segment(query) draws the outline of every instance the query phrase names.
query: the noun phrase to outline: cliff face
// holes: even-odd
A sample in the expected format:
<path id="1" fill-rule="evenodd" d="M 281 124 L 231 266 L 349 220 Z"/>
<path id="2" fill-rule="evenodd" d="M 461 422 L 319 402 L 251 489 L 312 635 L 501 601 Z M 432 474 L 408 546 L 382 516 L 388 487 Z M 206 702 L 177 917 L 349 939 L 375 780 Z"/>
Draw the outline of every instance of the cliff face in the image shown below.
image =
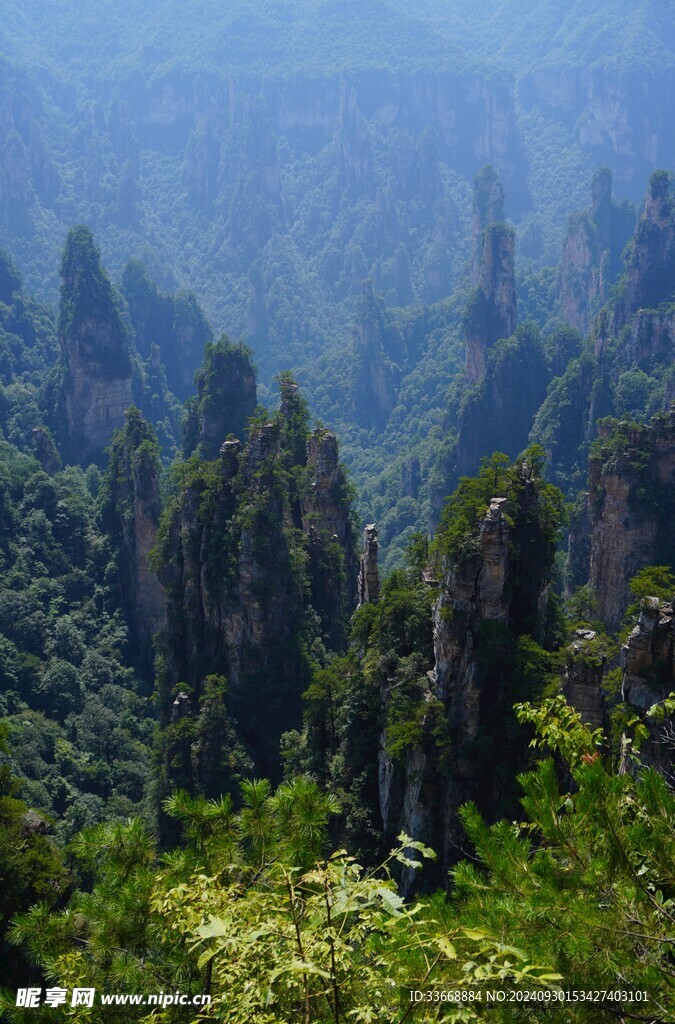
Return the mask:
<path id="1" fill-rule="evenodd" d="M 498 450 L 514 458 L 526 447 L 534 416 L 545 396 L 549 373 L 546 359 L 538 332 L 530 325 L 523 325 L 512 337 L 498 341 L 490 351 L 481 385 L 466 394 L 458 415 L 459 436 L 456 457 L 456 477 L 477 472 L 482 457 Z"/>
<path id="2" fill-rule="evenodd" d="M 622 253 L 624 269 L 603 306 L 591 318 L 588 341 L 577 358 L 572 358 L 552 385 L 535 419 L 532 438 L 545 446 L 550 462 L 567 487 L 572 476 L 585 466 L 587 447 L 596 435 L 596 420 L 611 415 L 642 420 L 660 406 L 669 411 L 673 392 L 672 362 L 675 351 L 674 280 L 675 205 L 668 174 L 660 171 L 653 173 L 631 240 Z M 594 309 L 606 297 L 606 283 L 614 280 L 612 272 L 607 275 L 630 222 L 630 211 L 611 200 L 608 172 L 600 172 L 595 177 L 592 209 L 572 220 L 558 282 L 561 313 L 570 321 L 585 329 Z M 581 244 L 585 255 L 571 251 Z"/>
<path id="3" fill-rule="evenodd" d="M 653 309 L 661 303 L 671 300 L 675 290 L 675 202 L 672 192 L 669 175 L 666 171 L 659 171 L 651 176 L 642 214 L 635 230 L 632 247 L 627 266 L 625 295 L 623 305 L 623 314 L 625 319 L 641 308 Z"/>
<path id="4" fill-rule="evenodd" d="M 186 148 L 184 179 L 187 186 L 188 198 L 192 206 L 206 213 L 210 212 L 217 195 L 217 186 L 220 155 L 220 143 L 208 124 L 206 127 L 193 131 L 188 140 Z"/>
<path id="5" fill-rule="evenodd" d="M 595 66 L 591 68 L 540 68 L 523 76 L 518 85 L 520 102 L 527 111 L 537 106 L 543 113 L 572 128 L 581 147 L 592 153 L 596 165 L 611 165 L 621 193 L 630 195 L 637 202 L 641 185 L 654 166 L 671 166 L 675 155 L 672 136 L 665 128 L 667 112 L 671 107 L 675 93 L 673 74 L 670 68 L 638 68 L 622 70 Z"/>
<path id="6" fill-rule="evenodd" d="M 470 74 L 424 71 L 393 73 L 385 69 L 374 68 L 349 74 L 274 76 L 251 81 L 249 76 L 202 76 L 202 88 L 197 91 L 189 75 L 178 71 L 169 72 L 135 93 L 127 111 L 139 136 L 150 139 L 156 145 L 169 136 L 176 146 L 186 146 L 195 123 L 204 126 L 203 141 L 191 140 L 191 163 L 207 169 L 209 146 L 206 125 L 219 139 L 223 128 L 230 129 L 245 115 L 252 96 L 262 96 L 268 123 L 287 138 L 292 146 L 318 152 L 333 138 L 337 124 L 343 123 L 342 134 L 350 134 L 356 116 L 375 124 L 416 131 L 421 123 L 437 125 L 442 156 L 455 168 L 470 175 L 487 162 L 495 164 L 518 204 L 526 205 L 526 160 L 509 83 Z M 355 168 L 364 166 L 350 140 L 346 163 Z M 194 176 L 190 176 L 191 187 L 198 185 Z M 202 152 L 197 165 L 196 152 Z"/>
<path id="7" fill-rule="evenodd" d="M 492 224 L 501 224 L 505 221 L 504 208 L 504 191 L 500 178 L 492 166 L 488 164 L 476 175 L 474 183 L 472 227 L 472 246 L 471 281 L 474 288 L 479 284 L 483 259 L 484 233 L 487 227 Z"/>
<path id="8" fill-rule="evenodd" d="M 604 655 L 593 648 L 597 635 L 595 631 L 588 629 L 578 629 L 574 639 L 567 650 L 566 665 L 562 688 L 562 692 L 570 704 L 579 714 L 583 722 L 593 728 L 601 728 L 605 726 L 604 703 L 602 689 L 603 672 L 606 659 Z"/>
<path id="9" fill-rule="evenodd" d="M 481 714 L 481 698 L 484 685 L 483 673 L 476 655 L 475 644 L 484 621 L 506 625 L 509 618 L 509 604 L 506 587 L 509 571 L 509 530 L 503 513 L 507 498 L 493 498 L 480 527 L 479 550 L 475 556 L 452 567 L 444 579 L 442 589 L 434 611 L 434 644 L 435 666 L 432 683 L 435 692 L 446 704 L 452 732 L 470 742 L 477 737 Z M 468 776 L 470 765 L 458 750 L 456 768 L 460 777 Z"/>
<path id="10" fill-rule="evenodd" d="M 624 337 L 626 363 L 630 365 L 634 364 L 643 369 L 648 370 L 655 365 L 672 362 L 675 345 L 675 309 L 671 308 L 653 310 L 639 308 L 630 320 L 628 333 Z"/>
<path id="11" fill-rule="evenodd" d="M 160 465 L 158 443 L 152 427 L 143 420 L 139 412 L 132 407 L 127 412 L 125 426 L 113 439 L 110 461 L 106 471 L 105 484 L 104 518 L 107 528 L 116 541 L 118 569 L 123 603 L 137 657 L 146 671 L 151 671 L 153 658 L 152 637 L 165 623 L 165 600 L 157 574 L 150 564 L 149 556 L 156 543 L 161 504 L 159 485 Z"/>
<path id="12" fill-rule="evenodd" d="M 223 441 L 231 434 L 242 440 L 249 420 L 257 404 L 255 375 L 249 351 L 241 346 L 233 346 L 225 335 L 216 344 L 207 344 L 204 354 L 202 366 L 195 376 L 197 395 L 188 402 L 188 414 L 185 425 L 184 452 L 187 457 L 197 451 L 201 458 L 213 459 L 218 456 Z"/>
<path id="13" fill-rule="evenodd" d="M 359 107 L 355 90 L 353 89 L 347 94 L 346 90 L 342 93 L 334 140 L 334 147 L 339 178 L 348 193 L 357 196 L 371 193 L 374 189 L 373 160 L 368 125 Z"/>
<path id="14" fill-rule="evenodd" d="M 228 64 L 194 53 L 198 68 L 186 57 L 175 64 L 169 53 L 171 42 L 154 41 L 147 60 L 132 71 L 122 58 L 115 80 L 95 72 L 84 81 L 76 67 L 40 92 L 42 80 L 4 66 L 0 75 L 5 98 L 0 124 L 0 214 L 6 222 L 22 209 L 21 239 L 31 240 L 29 226 L 73 216 L 99 224 L 108 245 L 121 256 L 119 226 L 135 234 L 134 249 L 155 252 L 158 266 L 171 264 L 175 250 L 183 248 L 180 270 L 194 287 L 206 277 L 212 315 L 238 332 L 246 327 L 247 280 L 253 264 L 262 263 L 262 300 L 271 313 L 270 339 L 258 358 L 268 371 L 297 361 L 317 320 L 314 287 L 305 289 L 296 309 L 278 293 L 289 270 L 302 278 L 309 259 L 332 304 L 357 294 L 362 280 L 370 274 L 390 305 L 412 300 L 434 302 L 448 294 L 448 284 L 458 272 L 467 226 L 465 184 L 489 160 L 501 176 L 514 220 L 531 206 L 528 149 L 546 163 L 544 177 L 570 169 L 557 155 L 581 151 L 581 160 L 612 166 L 619 192 L 637 200 L 650 169 L 673 164 L 673 142 L 667 129 L 674 82 L 671 67 L 641 69 L 585 67 L 549 61 L 519 77 L 515 60 L 512 73 L 460 58 L 449 71 L 447 52 L 427 52 L 423 43 L 412 62 L 398 65 L 387 44 L 373 63 L 358 52 L 341 54 L 335 67 L 317 53 L 295 52 L 279 67 L 276 44 L 253 55 L 247 38 Z M 153 211 L 156 198 L 167 214 L 159 225 Z M 224 32 L 214 47 L 239 37 Z M 261 27 L 255 18 L 245 35 Z M 551 256 L 558 238 L 546 242 Z M 63 167 L 61 178 L 49 169 Z M 286 317 L 274 316 L 280 304 Z"/>
<path id="15" fill-rule="evenodd" d="M 45 113 L 42 97 L 31 76 L 3 61 L 0 71 L 0 91 L 4 97 L 0 117 L 0 214 L 9 230 L 23 235 L 31 226 L 31 209 L 36 199 L 50 205 L 57 195 L 61 184 L 58 172 L 48 154 L 41 128 Z"/>
<path id="16" fill-rule="evenodd" d="M 661 602 L 657 599 L 648 597 L 643 600 L 639 620 L 621 650 L 621 664 L 623 671 L 622 698 L 633 708 L 642 715 L 654 705 L 664 700 L 675 688 L 675 632 L 672 602 Z M 649 737 L 640 750 L 640 760 L 657 767 L 672 781 L 673 777 L 673 757 L 675 746 L 672 717 L 664 721 L 643 718 L 649 730 Z"/>
<path id="17" fill-rule="evenodd" d="M 590 210 L 576 215 L 570 220 L 564 242 L 559 274 L 558 299 L 561 316 L 576 329 L 583 333 L 587 331 L 593 312 L 608 300 L 610 289 L 621 271 L 621 254 L 632 233 L 635 221 L 634 212 L 628 203 L 619 204 L 611 198 L 612 180 L 608 168 L 597 172 L 592 182 L 592 201 Z"/>
<path id="18" fill-rule="evenodd" d="M 395 371 L 384 345 L 385 326 L 383 302 L 373 293 L 372 283 L 368 281 L 364 284 L 361 297 L 358 304 L 353 332 L 354 362 L 352 381 L 352 400 L 355 417 L 360 424 L 367 427 L 383 427 L 395 403 Z"/>
<path id="19" fill-rule="evenodd" d="M 317 428 L 307 441 L 306 465 L 310 481 L 299 502 L 302 529 L 309 555 L 309 567 L 311 582 L 312 605 L 321 618 L 324 635 L 332 647 L 340 648 L 345 640 L 345 621 L 355 604 L 357 584 L 357 562 L 355 548 L 353 518 L 348 498 L 349 488 L 344 468 L 339 461 L 338 443 L 336 436 L 322 428 Z"/>
<path id="20" fill-rule="evenodd" d="M 472 275 L 479 280 L 470 297 L 464 317 L 466 355 L 465 370 L 469 386 L 459 407 L 457 423 L 459 433 L 454 476 L 449 482 L 453 483 L 461 476 L 477 472 L 482 457 L 498 450 L 513 458 L 526 447 L 534 416 L 545 397 L 549 371 L 541 340 L 536 328 L 529 324 L 516 330 L 517 308 L 514 262 L 514 233 L 505 223 L 496 223 L 491 219 L 503 215 L 503 193 L 499 180 L 491 167 L 485 167 L 476 178 L 474 192 L 474 243 Z"/>
<path id="21" fill-rule="evenodd" d="M 479 385 L 485 377 L 489 349 L 500 339 L 510 337 L 515 330 L 517 314 L 514 265 L 514 233 L 506 224 L 491 224 L 486 227 L 482 236 L 482 250 L 479 260 L 479 279 L 465 314 L 466 366 L 467 379 L 471 385 Z"/>
<path id="22" fill-rule="evenodd" d="M 167 670 L 163 685 L 163 716 L 168 723 L 173 688 L 182 682 L 191 687 L 191 715 L 200 715 L 207 677 L 219 675 L 227 679 L 230 696 L 227 703 L 238 723 L 238 736 L 256 750 L 256 769 L 266 775 L 278 775 L 278 744 L 281 733 L 300 724 L 302 693 L 309 681 L 308 646 L 319 639 L 331 646 L 343 638 L 348 614 L 354 606 L 354 559 L 346 481 L 339 465 L 335 437 L 323 431 L 308 438 L 304 426 L 304 408 L 285 380 L 286 406 L 276 417 L 253 426 L 245 447 L 237 440 L 225 440 L 216 461 L 193 460 L 167 511 L 159 550 L 160 576 L 167 595 Z"/>
<path id="23" fill-rule="evenodd" d="M 519 741 L 512 720 L 511 703 L 526 698 L 527 685 L 514 657 L 522 635 L 537 635 L 542 631 L 555 541 L 542 528 L 539 486 L 524 465 L 509 497 L 493 497 L 469 552 L 454 559 L 445 568 L 433 614 L 434 663 L 423 697 L 422 739 L 406 749 L 404 763 L 394 761 L 387 751 L 387 734 L 383 735 L 379 762 L 380 806 L 387 838 L 402 830 L 431 844 L 439 852 L 441 873 L 459 856 L 463 841 L 457 812 L 462 803 L 473 799 L 490 818 L 506 812 L 509 802 L 504 764 L 512 758 Z"/>
<path id="24" fill-rule="evenodd" d="M 60 439 L 65 454 L 69 461 L 85 464 L 99 460 L 115 429 L 123 427 L 125 410 L 132 404 L 132 370 L 128 337 L 115 302 L 111 285 L 100 263 L 100 255 L 89 230 L 79 226 L 68 235 L 61 268 L 62 282 L 59 328 L 62 374 L 57 403 L 59 410 L 57 416 Z"/>
<path id="25" fill-rule="evenodd" d="M 619 372 L 634 365 L 649 373 L 659 373 L 672 362 L 675 345 L 672 304 L 675 297 L 675 199 L 667 171 L 657 171 L 651 176 L 645 199 L 626 256 L 624 275 L 615 297 L 600 314 L 593 326 L 592 337 L 599 373 L 616 377 Z"/>
<path id="26" fill-rule="evenodd" d="M 598 603 L 599 614 L 610 630 L 617 630 L 629 602 L 629 581 L 635 573 L 649 564 L 675 565 L 675 554 L 672 541 L 671 519 L 675 497 L 675 409 L 669 415 L 654 417 L 650 424 L 628 425 L 610 421 L 600 425 L 596 450 L 590 461 L 590 492 L 589 503 L 591 514 L 590 584 Z"/>
<path id="27" fill-rule="evenodd" d="M 298 334 L 294 360 L 302 351 L 301 340 L 316 317 L 308 304 L 316 297 L 305 291 L 308 318 L 298 321 L 296 331 L 277 331 L 273 313 L 279 302 L 279 264 L 283 261 L 291 275 L 304 273 L 289 253 L 300 235 L 327 294 L 338 301 L 359 292 L 363 280 L 370 275 L 389 304 L 399 305 L 420 299 L 433 302 L 447 295 L 452 273 L 458 221 L 464 215 L 447 187 L 447 167 L 467 177 L 491 159 L 507 183 L 513 210 L 528 208 L 527 163 L 512 96 L 507 84 L 477 75 L 392 72 L 374 68 L 344 75 L 315 73 L 255 76 L 204 74 L 197 85 L 186 72 L 170 72 L 141 90 L 136 82 L 124 89 L 128 125 L 153 150 L 167 151 L 180 163 L 189 203 L 216 221 L 220 240 L 216 262 L 220 271 L 255 278 L 258 263 L 262 288 L 246 300 L 246 317 L 255 333 L 269 315 L 272 336 L 260 356 L 268 360 L 270 344 L 290 353 L 289 333 Z M 338 211 L 354 211 L 359 203 L 358 218 L 336 221 Z M 352 224 L 369 222 L 367 241 Z M 299 170 L 303 183 L 299 189 L 287 186 Z M 327 216 L 337 230 L 326 233 Z"/>
<path id="28" fill-rule="evenodd" d="M 343 502 L 346 483 L 344 471 L 339 462 L 338 442 L 335 435 L 320 428 L 307 440 L 307 466 L 312 474 L 308 492 L 301 501 L 303 528 L 306 534 L 313 528 L 320 531 L 331 539 L 335 538 L 340 545 L 346 549 L 352 544 L 352 535 L 349 508 Z"/>
<path id="29" fill-rule="evenodd" d="M 292 563 L 300 554 L 296 540 L 285 528 L 290 514 L 275 480 L 279 466 L 279 425 L 272 422 L 255 427 L 244 450 L 238 441 L 225 441 L 218 461 L 201 465 L 185 482 L 169 509 L 161 555 L 160 575 L 168 600 L 167 630 L 168 654 L 165 702 L 170 700 L 172 687 L 185 682 L 193 692 L 190 701 L 193 715 L 198 715 L 207 676 L 218 675 L 226 677 L 244 738 L 257 743 L 259 769 L 266 775 L 276 771 L 276 753 L 280 733 L 294 725 L 299 715 L 299 699 L 307 673 L 299 643 L 304 620 L 303 579 Z"/>
<path id="30" fill-rule="evenodd" d="M 363 543 L 363 553 L 360 557 L 358 583 L 358 606 L 377 602 L 380 588 L 378 566 L 378 557 L 379 543 L 375 524 L 369 524 L 364 528 Z"/>
<path id="31" fill-rule="evenodd" d="M 673 329 L 672 305 L 675 295 L 675 199 L 667 171 L 657 171 L 651 176 L 645 199 L 629 246 L 626 251 L 624 274 L 615 295 L 594 321 L 591 335 L 599 372 L 612 376 L 634 364 L 648 373 L 657 372 L 672 361 L 675 344 Z"/>
<path id="32" fill-rule="evenodd" d="M 259 53 L 255 70 L 210 68 L 173 67 L 146 79 L 144 70 L 117 77 L 113 95 L 109 81 L 75 78 L 44 94 L 21 73 L 0 74 L 8 95 L 0 120 L 0 220 L 22 215 L 13 232 L 32 247 L 30 225 L 73 218 L 96 224 L 118 272 L 130 246 L 120 242 L 120 227 L 132 237 L 131 251 L 151 252 L 157 268 L 175 267 L 177 276 L 206 296 L 212 321 L 230 325 L 237 337 L 250 323 L 252 344 L 261 340 L 260 323 L 269 320 L 269 334 L 256 356 L 267 375 L 305 356 L 308 337 L 327 344 L 334 338 L 334 322 L 325 305 L 337 306 L 339 326 L 365 278 L 370 275 L 390 306 L 444 299 L 459 269 L 467 215 L 464 183 L 487 161 L 493 162 L 506 184 L 513 213 L 529 207 L 527 160 L 511 85 L 499 76 L 472 73 L 357 66 L 309 70 L 293 61 L 283 69 L 264 68 L 266 55 Z M 183 400 L 189 390 L 190 378 L 170 379 L 179 366 L 163 352 L 171 390 Z M 52 288 L 42 256 L 31 287 Z M 247 286 L 258 265 L 260 278 L 251 311 Z M 160 225 L 153 211 L 158 198 L 165 214 Z M 305 269 L 310 261 L 316 276 L 310 287 Z M 49 170 L 56 165 L 66 168 L 61 180 Z"/>
<path id="33" fill-rule="evenodd" d="M 154 347 L 158 349 L 165 368 L 167 385 L 174 395 L 184 401 L 192 391 L 194 375 L 201 362 L 206 345 L 213 341 L 212 330 L 194 295 L 188 292 L 169 293 L 160 291 L 149 277 L 142 263 L 132 259 L 126 266 L 122 276 L 121 291 L 126 302 L 138 352 L 145 360 L 150 357 Z"/>

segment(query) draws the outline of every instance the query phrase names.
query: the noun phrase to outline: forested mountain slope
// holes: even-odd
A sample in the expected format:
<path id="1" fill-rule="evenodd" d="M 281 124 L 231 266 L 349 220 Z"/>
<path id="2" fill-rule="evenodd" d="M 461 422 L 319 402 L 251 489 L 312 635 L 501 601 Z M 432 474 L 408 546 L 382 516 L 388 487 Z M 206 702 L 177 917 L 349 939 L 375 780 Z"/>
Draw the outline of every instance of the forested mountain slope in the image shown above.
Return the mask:
<path id="1" fill-rule="evenodd" d="M 32 287 L 53 299 L 57 254 L 70 224 L 85 221 L 99 234 L 106 262 L 118 275 L 129 257 L 142 256 L 161 285 L 197 287 L 217 330 L 246 335 L 265 374 L 329 347 L 344 334 L 351 302 L 368 274 L 391 306 L 446 298 L 462 269 L 473 173 L 492 161 L 505 183 L 508 215 L 517 221 L 521 254 L 529 259 L 554 261 L 567 214 L 583 206 L 592 168 L 604 162 L 614 171 L 618 195 L 639 199 L 650 171 L 673 162 L 672 139 L 665 127 L 672 98 L 672 19 L 668 4 L 543 4 L 437 5 L 301 3 L 169 4 L 91 5 L 83 18 L 79 4 L 14 4 L 3 25 L 1 202 L 8 243 Z"/>
<path id="2" fill-rule="evenodd" d="M 167 1024 L 438 1020 L 437 1007 L 400 1003 L 407 985 L 447 984 L 480 994 L 508 983 L 552 1000 L 559 988 L 639 991 L 657 1024 L 672 1019 L 673 717 L 675 710 L 675 220 L 672 2 L 396 2 L 97 0 L 85 9 L 69 0 L 8 0 L 0 31 L 0 872 L 0 983 L 208 993 L 215 1003 L 203 1012 L 172 1000 L 152 1017 Z M 552 1009 L 567 1024 L 604 1024 L 621 1013 L 614 1000 Z M 147 1006 L 89 1007 L 92 1024 L 147 1019 Z M 496 1022 L 539 1020 L 540 1002 L 489 1007 Z M 0 996 L 2 1020 L 24 1019 L 11 989 Z M 452 1020 L 479 1020 L 478 998 L 449 1010 Z M 36 1009 L 35 1020 L 72 1019 L 68 1005 Z"/>

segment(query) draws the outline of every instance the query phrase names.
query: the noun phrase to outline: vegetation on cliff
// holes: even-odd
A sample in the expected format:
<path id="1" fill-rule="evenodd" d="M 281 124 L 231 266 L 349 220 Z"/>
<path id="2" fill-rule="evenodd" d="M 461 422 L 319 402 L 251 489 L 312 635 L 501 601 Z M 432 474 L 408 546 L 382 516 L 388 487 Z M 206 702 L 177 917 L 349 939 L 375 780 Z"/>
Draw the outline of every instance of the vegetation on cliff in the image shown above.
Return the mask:
<path id="1" fill-rule="evenodd" d="M 633 993 L 637 1012 L 648 1006 L 650 1019 L 665 1023 L 675 1007 L 668 944 L 672 933 L 673 795 L 657 771 L 615 775 L 600 751 L 602 736 L 585 727 L 559 698 L 540 707 L 520 705 L 520 718 L 536 725 L 535 745 L 565 761 L 570 785 L 561 787 L 551 755 L 520 779 L 525 817 L 488 828 L 471 805 L 462 814 L 478 857 L 455 868 L 453 899 L 433 898 L 404 903 L 391 876 L 395 867 L 414 867 L 432 852 L 404 835 L 383 865 L 367 872 L 342 850 L 326 856 L 327 824 L 336 807 L 310 782 L 299 780 L 272 791 L 266 782 L 244 784 L 239 813 L 227 801 L 193 800 L 179 793 L 167 803 L 167 810 L 184 828 L 182 851 L 159 863 L 152 839 L 138 821 L 83 833 L 73 850 L 80 871 L 92 878 L 93 890 L 75 892 L 71 910 L 56 912 L 43 905 L 17 917 L 10 936 L 15 944 L 25 944 L 49 976 L 69 986 L 94 986 L 101 991 L 146 991 L 149 973 L 156 989 L 212 995 L 206 1012 L 176 1005 L 154 1010 L 160 1021 L 297 1021 L 334 1024 L 353 1019 L 364 1021 L 439 1020 L 438 1006 L 410 1004 L 409 990 L 441 987 L 467 993 L 458 1007 L 443 1007 L 443 1020 L 482 1020 L 488 990 L 511 988 L 538 992 L 535 1001 L 489 1007 L 495 1021 L 534 1021 L 550 1003 L 562 1021 L 598 1023 L 615 1019 L 616 1002 L 572 1004 L 558 1001 L 561 991 L 625 990 Z M 145 1019 L 146 1009 L 95 1007 L 87 1014 L 91 1022 Z M 56 1020 L 68 1018 L 68 1009 L 39 1010 Z M 5 999 L 7 1019 L 18 1020 L 22 1012 Z"/>
<path id="2" fill-rule="evenodd" d="M 56 20 L 35 4 L 0 25 L 0 47 L 14 47 L 0 67 L 0 228 L 32 290 L 53 302 L 63 236 L 59 315 L 31 299 L 11 258 L 0 251 L 0 984 L 148 993 L 148 988 L 213 995 L 212 1006 L 40 1007 L 35 1019 L 199 1021 L 387 1021 L 538 1020 L 562 989 L 628 991 L 634 1001 L 554 1005 L 560 1020 L 598 1024 L 628 1013 L 662 1024 L 673 1017 L 673 711 L 675 209 L 668 121 L 674 78 L 671 2 L 610 12 L 606 0 L 523 9 L 523 0 L 473 5 L 315 2 L 133 5 L 126 1 L 85 18 L 67 1 Z M 475 994 L 454 1005 L 409 1004 L 403 992 L 436 984 Z M 532 1002 L 480 1005 L 491 988 L 536 989 Z M 24 1016 L 11 990 L 0 1008 L 3 1021 Z M 366 525 L 358 561 L 358 514 Z"/>
<path id="3" fill-rule="evenodd" d="M 110 281 L 101 264 L 100 254 L 91 231 L 82 225 L 71 229 L 66 241 L 60 268 L 62 284 L 58 328 L 67 367 L 73 355 L 71 350 L 80 339 L 86 339 L 92 323 L 98 323 L 102 329 L 98 344 L 84 345 L 82 355 L 99 363 L 101 369 L 112 379 L 131 375 L 129 342 Z"/>
<path id="4" fill-rule="evenodd" d="M 290 375 L 280 379 L 281 409 L 271 416 L 261 409 L 251 423 L 247 444 L 229 439 L 210 461 L 196 455 L 174 466 L 172 491 L 161 522 L 154 562 L 167 596 L 167 629 L 159 678 L 161 712 L 165 725 L 167 786 L 174 785 L 170 766 L 175 742 L 193 726 L 202 706 L 204 678 L 219 674 L 229 681 L 227 704 L 237 720 L 237 731 L 257 764 L 269 775 L 278 771 L 278 744 L 281 733 L 300 722 L 300 696 L 310 679 L 310 656 L 322 658 L 326 649 L 343 636 L 355 589 L 350 492 L 332 435 L 324 431 L 310 432 L 306 405 Z M 222 342 L 205 350 L 205 370 L 197 377 L 204 417 L 209 415 L 207 402 L 220 402 L 220 378 L 230 394 L 243 360 L 250 372 L 247 354 Z M 191 721 L 169 722 L 170 703 L 183 691 L 191 701 Z M 225 360 L 231 374 L 214 369 L 215 360 Z M 219 777 L 206 792 L 214 796 L 223 782 Z M 322 460 L 321 451 L 330 447 L 334 457 Z M 182 750 L 190 745 L 184 737 Z"/>
<path id="5" fill-rule="evenodd" d="M 195 374 L 195 386 L 198 393 L 186 402 L 186 417 L 184 427 L 183 451 L 186 458 L 194 454 L 205 460 L 212 460 L 217 457 L 224 439 L 233 436 L 243 441 L 249 420 L 256 407 L 255 375 L 250 351 L 242 346 L 234 346 L 225 336 L 215 343 L 208 343 L 204 349 L 202 364 Z"/>

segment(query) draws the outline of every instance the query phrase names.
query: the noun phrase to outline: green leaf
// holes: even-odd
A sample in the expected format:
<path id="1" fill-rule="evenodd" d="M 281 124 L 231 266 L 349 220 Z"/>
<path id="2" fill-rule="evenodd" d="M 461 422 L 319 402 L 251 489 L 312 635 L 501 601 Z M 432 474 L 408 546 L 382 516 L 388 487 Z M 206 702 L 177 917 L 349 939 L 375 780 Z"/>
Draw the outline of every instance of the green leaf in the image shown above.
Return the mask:
<path id="1" fill-rule="evenodd" d="M 206 939 L 220 937 L 230 934 L 232 930 L 232 924 L 215 917 L 211 917 L 206 924 L 198 926 L 196 930 L 202 939 Z"/>
<path id="2" fill-rule="evenodd" d="M 286 974 L 309 974 L 318 976 L 326 980 L 330 980 L 331 974 L 308 961 L 296 959 L 287 964 L 281 966 L 272 970 L 269 975 L 270 981 L 275 979 Z"/>
<path id="3" fill-rule="evenodd" d="M 377 893 L 385 908 L 391 915 L 400 916 L 404 904 L 404 900 L 394 890 L 383 887 L 378 887 Z"/>
<path id="4" fill-rule="evenodd" d="M 202 953 L 198 959 L 198 966 L 201 970 L 207 963 L 211 961 L 216 954 L 217 950 L 212 948 L 206 950 Z"/>
<path id="5" fill-rule="evenodd" d="M 457 959 L 457 953 L 453 944 L 445 937 L 442 936 L 435 939 L 435 943 L 438 949 L 445 954 L 448 959 L 453 960 Z"/>

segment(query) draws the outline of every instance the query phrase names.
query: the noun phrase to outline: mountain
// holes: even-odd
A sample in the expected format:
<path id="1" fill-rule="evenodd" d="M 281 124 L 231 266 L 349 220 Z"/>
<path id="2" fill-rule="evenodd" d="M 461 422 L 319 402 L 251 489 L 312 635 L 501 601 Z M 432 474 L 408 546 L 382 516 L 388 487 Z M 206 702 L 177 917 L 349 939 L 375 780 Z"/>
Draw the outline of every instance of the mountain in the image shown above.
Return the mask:
<path id="1" fill-rule="evenodd" d="M 473 994 L 449 1015 L 481 1020 L 485 992 L 607 992 L 613 999 L 557 1007 L 561 1018 L 595 1024 L 616 1015 L 619 992 L 671 1019 L 675 544 L 675 181 L 672 171 L 674 2 L 469 0 L 373 0 L 95 1 L 7 0 L 0 33 L 0 895 L 0 1018 L 18 1022 L 44 988 L 125 993 L 86 1009 L 93 1022 L 145 1020 L 151 1003 L 125 996 L 161 987 L 156 1020 L 400 1021 L 437 1019 L 437 1005 L 403 1000 L 418 987 Z M 532 1001 L 490 1005 L 495 1022 L 532 1019 Z M 44 1017 L 72 1018 L 64 1000 Z"/>
<path id="2" fill-rule="evenodd" d="M 57 254 L 72 222 L 87 223 L 100 239 L 106 263 L 117 276 L 130 257 L 142 257 L 162 287 L 197 288 L 216 329 L 252 341 L 267 383 L 268 374 L 328 347 L 332 338 L 345 336 L 351 304 L 369 273 L 392 305 L 446 298 L 462 269 L 472 176 L 488 161 L 498 169 L 527 259 L 553 260 L 566 216 L 582 205 L 593 166 L 608 164 L 621 194 L 636 202 L 652 169 L 673 163 L 672 141 L 662 126 L 672 97 L 673 35 L 670 5 L 551 4 L 455 4 L 451 10 L 429 0 L 410 11 L 404 3 L 233 3 L 133 3 L 90 6 L 85 19 L 76 3 L 18 5 L 12 0 L 0 39 L 4 104 L 0 201 L 8 244 L 32 289 L 53 300 Z M 400 279 L 401 259 L 410 265 L 410 281 Z M 269 328 L 255 336 L 261 316 Z"/>

